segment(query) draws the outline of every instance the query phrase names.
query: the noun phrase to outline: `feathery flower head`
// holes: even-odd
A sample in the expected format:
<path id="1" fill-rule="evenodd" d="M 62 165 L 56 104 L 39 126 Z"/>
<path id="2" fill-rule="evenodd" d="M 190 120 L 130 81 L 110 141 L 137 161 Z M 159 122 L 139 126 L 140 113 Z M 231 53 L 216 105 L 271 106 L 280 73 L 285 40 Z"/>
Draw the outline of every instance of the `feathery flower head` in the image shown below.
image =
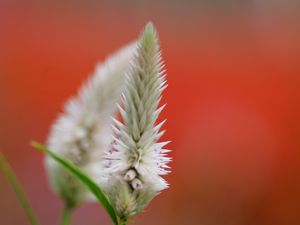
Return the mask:
<path id="1" fill-rule="evenodd" d="M 125 87 L 122 100 L 122 106 L 118 106 L 123 121 L 114 120 L 115 124 L 113 128 L 115 133 L 112 147 L 106 151 L 105 160 L 107 171 L 107 182 L 103 186 L 110 200 L 115 207 L 121 220 L 126 220 L 130 216 L 137 214 L 145 208 L 155 195 L 169 186 L 161 176 L 168 173 L 168 163 L 171 159 L 165 154 L 170 151 L 164 148 L 168 142 L 159 142 L 160 137 L 163 135 L 164 131 L 159 131 L 165 121 L 157 124 L 157 119 L 164 106 L 159 105 L 161 98 L 162 91 L 166 88 L 165 71 L 163 70 L 164 64 L 162 59 L 156 30 L 150 22 L 140 37 L 137 45 L 137 50 L 127 74 Z"/>
<path id="2" fill-rule="evenodd" d="M 125 73 L 129 66 L 129 63 L 136 49 L 135 43 L 125 47 L 106 59 L 102 64 L 98 65 L 92 77 L 83 85 L 79 91 L 78 96 L 71 98 L 65 105 L 64 110 L 52 127 L 48 140 L 48 147 L 53 151 L 77 166 L 97 181 L 99 175 L 102 172 L 98 165 L 103 156 L 103 152 L 110 144 L 112 140 L 111 119 L 116 109 L 116 102 L 120 97 L 123 89 L 125 78 Z M 45 161 L 50 182 L 54 191 L 64 199 L 67 204 L 73 206 L 83 201 L 91 200 L 94 198 L 87 189 L 72 175 L 51 158 L 47 157 Z"/>

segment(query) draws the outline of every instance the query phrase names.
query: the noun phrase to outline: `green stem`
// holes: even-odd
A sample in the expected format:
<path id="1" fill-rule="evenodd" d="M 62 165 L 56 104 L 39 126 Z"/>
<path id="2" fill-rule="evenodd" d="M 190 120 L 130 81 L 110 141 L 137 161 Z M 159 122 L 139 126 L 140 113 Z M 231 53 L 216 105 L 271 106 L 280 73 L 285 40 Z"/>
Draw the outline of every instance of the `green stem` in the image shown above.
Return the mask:
<path id="1" fill-rule="evenodd" d="M 19 201 L 23 208 L 25 213 L 28 218 L 28 219 L 32 225 L 39 225 L 39 224 L 36 218 L 33 213 L 29 203 L 18 181 L 16 176 L 13 171 L 10 165 L 1 152 L 0 153 L 0 168 L 9 182 L 16 194 Z"/>
<path id="2" fill-rule="evenodd" d="M 119 223 L 119 225 L 127 225 L 128 221 L 127 219 L 121 219 Z"/>
<path id="3" fill-rule="evenodd" d="M 72 211 L 72 208 L 66 205 L 63 210 L 62 216 L 61 219 L 60 225 L 69 225 L 70 223 Z"/>

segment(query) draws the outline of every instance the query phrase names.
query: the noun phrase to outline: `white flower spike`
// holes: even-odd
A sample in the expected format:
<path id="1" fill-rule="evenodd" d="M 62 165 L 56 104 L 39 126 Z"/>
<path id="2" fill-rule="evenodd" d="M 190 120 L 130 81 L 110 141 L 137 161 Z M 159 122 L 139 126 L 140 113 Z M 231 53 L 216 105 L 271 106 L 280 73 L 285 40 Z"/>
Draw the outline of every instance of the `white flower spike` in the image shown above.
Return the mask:
<path id="1" fill-rule="evenodd" d="M 115 125 L 113 128 L 115 133 L 113 146 L 106 153 L 106 165 L 108 173 L 107 182 L 103 186 L 110 200 L 116 209 L 121 221 L 126 221 L 129 217 L 142 211 L 156 194 L 168 187 L 167 183 L 161 176 L 169 173 L 167 164 L 171 161 L 166 153 L 170 151 L 163 148 L 169 142 L 158 142 L 164 131 L 159 131 L 165 121 L 158 124 L 156 122 L 158 117 L 164 106 L 160 106 L 161 95 L 166 86 L 164 66 L 161 56 L 157 34 L 155 29 L 150 22 L 146 27 L 139 40 L 136 54 L 132 61 L 130 69 L 127 75 L 126 84 L 122 101 L 122 106 L 119 106 L 122 121 L 115 120 Z"/>
<path id="2" fill-rule="evenodd" d="M 125 47 L 110 57 L 102 64 L 98 65 L 94 74 L 82 87 L 79 92 L 77 97 L 71 98 L 65 105 L 64 110 L 52 127 L 48 141 L 48 147 L 54 152 L 76 165 L 97 182 L 98 182 L 102 172 L 99 162 L 103 161 L 103 155 L 104 149 L 108 148 L 112 140 L 111 119 L 116 110 L 116 102 L 121 96 L 125 80 L 125 73 L 129 66 L 130 61 L 136 49 L 135 43 Z M 47 156 L 46 161 L 46 167 L 51 185 L 54 191 L 64 199 L 65 203 L 72 207 L 84 201 L 92 200 L 94 198 L 87 189 L 82 185 L 80 181 L 63 168 L 51 158 Z"/>

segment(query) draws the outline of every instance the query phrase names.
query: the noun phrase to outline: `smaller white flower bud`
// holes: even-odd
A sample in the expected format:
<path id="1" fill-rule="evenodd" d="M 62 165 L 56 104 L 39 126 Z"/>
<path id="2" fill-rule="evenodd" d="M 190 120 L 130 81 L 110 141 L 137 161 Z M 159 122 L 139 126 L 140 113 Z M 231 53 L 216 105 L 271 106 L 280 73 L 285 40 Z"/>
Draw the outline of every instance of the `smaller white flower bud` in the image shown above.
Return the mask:
<path id="1" fill-rule="evenodd" d="M 143 185 L 141 181 L 137 178 L 133 179 L 135 180 L 132 180 L 131 184 L 133 189 L 137 190 L 141 190 L 143 187 Z"/>
<path id="2" fill-rule="evenodd" d="M 127 171 L 124 177 L 124 180 L 128 181 L 132 181 L 137 175 L 136 171 L 132 169 L 131 169 Z"/>

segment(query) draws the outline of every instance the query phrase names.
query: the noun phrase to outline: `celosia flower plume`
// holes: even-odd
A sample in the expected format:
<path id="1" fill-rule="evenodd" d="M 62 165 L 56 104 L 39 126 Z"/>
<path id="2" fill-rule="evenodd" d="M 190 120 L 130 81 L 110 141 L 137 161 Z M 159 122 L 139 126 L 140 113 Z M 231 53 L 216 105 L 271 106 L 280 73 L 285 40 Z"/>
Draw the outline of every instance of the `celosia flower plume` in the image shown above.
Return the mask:
<path id="1" fill-rule="evenodd" d="M 153 197 L 168 186 L 167 182 L 161 176 L 168 173 L 168 163 L 171 159 L 165 154 L 170 151 L 164 148 L 168 142 L 159 142 L 160 137 L 163 135 L 164 131 L 160 131 L 164 121 L 157 123 L 158 116 L 164 107 L 160 105 L 161 96 L 163 91 L 166 87 L 164 64 L 162 60 L 157 34 L 152 24 L 149 22 L 139 39 L 136 53 L 131 63 L 131 66 L 127 74 L 126 85 L 124 91 L 121 105 L 119 108 L 122 120 L 115 120 L 114 132 L 115 132 L 113 145 L 106 153 L 107 181 L 103 185 L 110 200 L 115 207 L 120 218 L 125 221 L 129 217 L 138 213 L 146 207 Z"/>
<path id="2" fill-rule="evenodd" d="M 111 119 L 116 110 L 116 102 L 120 97 L 123 90 L 125 78 L 125 72 L 128 68 L 131 59 L 136 48 L 136 44 L 130 44 L 110 57 L 103 63 L 98 65 L 95 72 L 87 82 L 81 88 L 77 96 L 70 99 L 65 105 L 64 110 L 52 127 L 48 141 L 48 147 L 54 152 L 76 165 L 97 182 L 102 172 L 99 166 L 103 156 L 103 151 L 108 148 L 112 140 Z M 49 177 L 53 190 L 63 198 L 67 204 L 73 206 L 79 203 L 93 198 L 89 191 L 74 177 L 51 158 L 47 156 L 46 161 L 46 165 Z"/>

